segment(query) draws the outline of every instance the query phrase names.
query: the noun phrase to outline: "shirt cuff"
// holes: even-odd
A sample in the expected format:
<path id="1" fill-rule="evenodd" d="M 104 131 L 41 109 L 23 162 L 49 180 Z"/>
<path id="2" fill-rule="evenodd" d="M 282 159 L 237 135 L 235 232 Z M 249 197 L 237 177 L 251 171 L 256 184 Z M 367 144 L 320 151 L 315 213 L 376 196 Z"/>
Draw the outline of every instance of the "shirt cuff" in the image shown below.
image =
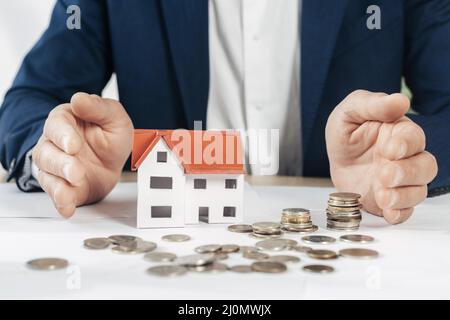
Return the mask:
<path id="1" fill-rule="evenodd" d="M 38 170 L 39 170 L 32 160 L 32 149 L 27 152 L 25 158 L 22 173 L 17 177 L 16 182 L 19 189 L 25 192 L 40 191 L 41 188 L 37 180 Z"/>

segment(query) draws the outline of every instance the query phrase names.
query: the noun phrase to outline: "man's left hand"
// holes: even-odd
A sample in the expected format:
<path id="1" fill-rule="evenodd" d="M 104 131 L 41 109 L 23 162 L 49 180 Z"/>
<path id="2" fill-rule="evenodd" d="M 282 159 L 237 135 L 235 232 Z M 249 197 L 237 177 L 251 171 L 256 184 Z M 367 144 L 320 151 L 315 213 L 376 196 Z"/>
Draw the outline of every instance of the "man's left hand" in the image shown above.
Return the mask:
<path id="1" fill-rule="evenodd" d="M 330 115 L 326 128 L 326 142 L 332 180 L 338 191 L 356 192 L 362 195 L 361 202 L 365 210 L 371 213 L 382 216 L 391 224 L 396 224 L 404 221 L 410 217 L 415 206 L 424 200 L 427 195 L 427 184 L 433 180 L 437 173 L 438 168 L 435 157 L 425 150 L 426 139 L 423 130 L 405 115 L 410 105 L 409 99 L 401 94 L 392 94 L 376 93 L 359 90 L 352 93 L 341 102 Z"/>

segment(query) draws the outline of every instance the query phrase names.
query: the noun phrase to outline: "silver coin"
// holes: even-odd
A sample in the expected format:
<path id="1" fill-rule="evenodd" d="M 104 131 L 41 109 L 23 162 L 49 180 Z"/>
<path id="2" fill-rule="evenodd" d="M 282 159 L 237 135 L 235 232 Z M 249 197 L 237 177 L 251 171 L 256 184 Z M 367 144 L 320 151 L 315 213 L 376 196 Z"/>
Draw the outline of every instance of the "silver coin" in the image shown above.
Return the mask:
<path id="1" fill-rule="evenodd" d="M 239 251 L 240 250 L 240 246 L 233 244 L 226 244 L 221 246 L 220 252 L 225 253 L 234 253 Z"/>
<path id="2" fill-rule="evenodd" d="M 378 252 L 374 250 L 362 248 L 350 248 L 348 249 L 343 249 L 339 251 L 339 255 L 346 257 L 361 259 L 370 259 L 378 257 Z"/>
<path id="3" fill-rule="evenodd" d="M 229 257 L 227 253 L 221 252 L 217 252 L 213 253 L 214 255 L 214 259 L 217 260 L 225 260 L 229 258 L 227 257 Z"/>
<path id="4" fill-rule="evenodd" d="M 305 271 L 315 273 L 329 273 L 334 271 L 334 268 L 330 266 L 324 265 L 305 265 L 302 269 Z"/>
<path id="5" fill-rule="evenodd" d="M 252 269 L 250 265 L 236 265 L 232 267 L 228 270 L 235 272 L 240 273 L 251 273 L 252 271 Z"/>
<path id="6" fill-rule="evenodd" d="M 286 242 L 282 241 L 284 239 L 267 239 L 269 240 L 265 240 L 257 242 L 255 245 L 257 248 L 263 250 L 280 251 L 288 248 Z"/>
<path id="7" fill-rule="evenodd" d="M 310 247 L 299 245 L 295 246 L 292 249 L 299 252 L 306 253 L 312 250 L 314 250 Z"/>
<path id="8" fill-rule="evenodd" d="M 281 237 L 282 235 L 281 233 L 277 234 L 268 235 L 253 233 L 252 233 L 248 235 L 251 236 L 249 237 L 256 239 L 276 239 Z"/>
<path id="9" fill-rule="evenodd" d="M 132 241 L 143 240 L 140 238 L 135 236 L 127 235 L 114 235 L 107 237 L 111 240 L 112 244 L 119 245 L 123 243 Z"/>
<path id="10" fill-rule="evenodd" d="M 251 225 L 245 224 L 234 224 L 236 225 L 232 225 L 228 226 L 227 230 L 231 232 L 242 233 L 249 233 L 253 231 L 253 229 Z"/>
<path id="11" fill-rule="evenodd" d="M 155 262 L 168 262 L 173 261 L 177 257 L 175 254 L 167 252 L 151 252 L 144 255 L 144 259 L 148 261 Z"/>
<path id="12" fill-rule="evenodd" d="M 310 215 L 310 210 L 302 208 L 286 208 L 282 210 L 282 214 L 297 216 L 306 216 Z"/>
<path id="13" fill-rule="evenodd" d="M 359 228 L 359 226 L 355 227 L 337 227 L 333 225 L 329 224 L 327 224 L 327 228 L 328 230 L 337 231 L 346 231 L 350 232 L 353 231 L 357 231 Z"/>
<path id="14" fill-rule="evenodd" d="M 255 260 L 264 260 L 269 258 L 270 256 L 267 254 L 257 251 L 246 251 L 241 255 L 245 258 Z"/>
<path id="15" fill-rule="evenodd" d="M 239 252 L 243 252 L 242 253 L 246 251 L 258 251 L 259 249 L 253 246 L 240 246 Z"/>
<path id="16" fill-rule="evenodd" d="M 300 258 L 290 255 L 273 255 L 267 260 L 270 261 L 285 263 L 295 263 L 300 262 Z"/>
<path id="17" fill-rule="evenodd" d="M 170 234 L 162 237 L 162 240 L 170 242 L 182 242 L 191 240 L 191 238 L 189 235 L 181 234 Z"/>
<path id="18" fill-rule="evenodd" d="M 196 248 L 195 249 L 196 252 L 199 253 L 212 253 L 217 252 L 220 250 L 222 246 L 217 244 L 210 244 L 208 245 L 203 245 Z"/>
<path id="19" fill-rule="evenodd" d="M 219 272 L 223 272 L 228 270 L 228 266 L 222 263 L 215 262 L 213 263 L 201 266 L 187 266 L 187 268 L 189 271 L 201 273 L 207 273 L 214 272 L 212 273 Z"/>
<path id="20" fill-rule="evenodd" d="M 361 196 L 360 194 L 348 192 L 335 192 L 337 193 L 332 193 L 329 195 L 329 199 L 336 201 L 344 201 L 348 202 L 353 201 L 357 201 Z"/>
<path id="21" fill-rule="evenodd" d="M 278 262 L 268 261 L 258 261 L 253 263 L 252 263 L 251 267 L 253 271 L 259 272 L 270 273 L 278 273 L 285 272 L 287 269 L 286 265 L 282 263 Z"/>
<path id="22" fill-rule="evenodd" d="M 330 244 L 335 242 L 336 240 L 335 238 L 327 236 L 317 235 L 313 235 L 309 236 L 306 236 L 302 237 L 302 239 L 305 243 L 314 244 Z"/>
<path id="23" fill-rule="evenodd" d="M 157 245 L 154 242 L 139 240 L 135 241 L 133 241 L 125 242 L 119 245 L 113 247 L 112 250 L 113 252 L 123 254 L 138 254 L 147 253 L 152 251 L 156 249 Z"/>
<path id="24" fill-rule="evenodd" d="M 268 230 L 279 230 L 280 226 L 280 224 L 279 223 L 269 222 L 257 222 L 252 225 L 253 230 L 263 230 L 261 231 Z"/>
<path id="25" fill-rule="evenodd" d="M 188 271 L 185 267 L 176 265 L 160 265 L 158 266 L 154 266 L 147 269 L 147 272 L 150 274 L 163 277 L 179 276 L 184 274 Z"/>
<path id="26" fill-rule="evenodd" d="M 54 270 L 66 268 L 68 265 L 68 261 L 64 259 L 58 258 L 48 257 L 50 258 L 41 258 L 32 260 L 27 262 L 27 266 L 32 269 L 37 270 Z"/>
<path id="27" fill-rule="evenodd" d="M 344 242 L 350 242 L 365 243 L 369 243 L 374 241 L 374 238 L 370 236 L 357 234 L 351 234 L 347 235 L 344 235 L 340 237 L 340 240 Z"/>
<path id="28" fill-rule="evenodd" d="M 98 250 L 105 249 L 110 246 L 111 242 L 112 241 L 108 238 L 91 238 L 84 240 L 84 242 L 83 243 L 85 248 L 89 249 Z"/>
<path id="29" fill-rule="evenodd" d="M 202 266 L 208 264 L 210 264 L 214 262 L 214 255 L 212 254 L 196 254 L 192 255 L 189 255 L 176 258 L 173 262 L 178 265 L 191 266 Z"/>
<path id="30" fill-rule="evenodd" d="M 318 227 L 315 225 L 311 225 L 313 226 L 308 228 L 296 227 L 287 227 L 283 226 L 282 229 L 282 231 L 298 233 L 302 234 L 303 233 L 312 233 L 318 230 Z"/>

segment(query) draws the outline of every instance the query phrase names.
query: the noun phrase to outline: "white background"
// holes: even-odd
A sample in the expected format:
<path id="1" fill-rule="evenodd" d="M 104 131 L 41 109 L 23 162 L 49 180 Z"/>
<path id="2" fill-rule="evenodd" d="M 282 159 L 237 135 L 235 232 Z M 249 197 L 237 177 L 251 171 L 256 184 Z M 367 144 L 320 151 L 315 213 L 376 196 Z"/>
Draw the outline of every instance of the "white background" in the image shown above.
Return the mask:
<path id="1" fill-rule="evenodd" d="M 24 56 L 31 48 L 38 39 L 48 24 L 55 0 L 4 0 L 0 2 L 0 97 L 0 101 L 3 101 L 4 96 L 11 84 Z M 113 79 L 102 95 L 117 99 L 117 93 L 115 81 Z M 4 170 L 0 167 L 0 182 L 4 176 Z M 81 8 L 81 23 L 83 23 L 83 8 Z"/>

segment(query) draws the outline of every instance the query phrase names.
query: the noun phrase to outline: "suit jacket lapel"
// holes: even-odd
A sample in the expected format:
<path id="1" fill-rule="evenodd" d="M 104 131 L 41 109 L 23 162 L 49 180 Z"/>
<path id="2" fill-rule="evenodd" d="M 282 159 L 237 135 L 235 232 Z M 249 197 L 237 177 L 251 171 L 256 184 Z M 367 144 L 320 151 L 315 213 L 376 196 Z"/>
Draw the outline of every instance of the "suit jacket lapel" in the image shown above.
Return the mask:
<path id="1" fill-rule="evenodd" d="M 209 55 L 208 32 L 208 0 L 161 0 L 162 11 L 164 16 L 169 43 L 179 88 L 189 128 L 193 127 L 194 120 L 202 120 L 205 125 L 209 85 Z"/>
<path id="2" fill-rule="evenodd" d="M 347 0 L 303 0 L 301 34 L 301 96 L 303 143 L 303 153 L 307 154 L 312 131 L 319 107 L 324 86 L 333 52 L 345 9 L 347 4 Z"/>

